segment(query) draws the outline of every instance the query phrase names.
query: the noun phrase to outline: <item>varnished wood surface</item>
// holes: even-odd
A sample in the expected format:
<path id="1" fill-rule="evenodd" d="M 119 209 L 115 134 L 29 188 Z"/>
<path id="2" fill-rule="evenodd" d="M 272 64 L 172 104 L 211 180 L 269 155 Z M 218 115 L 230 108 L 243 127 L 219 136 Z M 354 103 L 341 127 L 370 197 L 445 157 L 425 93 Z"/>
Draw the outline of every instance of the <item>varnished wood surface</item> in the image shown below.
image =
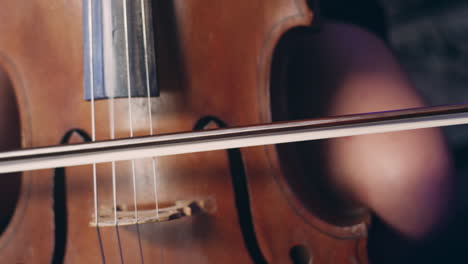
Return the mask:
<path id="1" fill-rule="evenodd" d="M 309 25 L 313 16 L 303 0 L 233 1 L 175 1 L 153 1 L 156 21 L 156 43 L 158 55 L 161 97 L 152 99 L 153 123 L 158 134 L 191 130 L 198 119 L 207 116 L 215 116 L 231 126 L 271 122 L 269 90 L 271 64 L 274 48 L 283 34 L 292 27 Z M 78 129 L 91 133 L 90 103 L 83 101 L 82 17 L 80 1 L 7 0 L 0 3 L 0 67 L 4 69 L 12 83 L 16 96 L 20 115 L 23 147 L 56 145 L 69 130 Z M 139 231 L 145 263 L 254 263 L 240 227 L 241 218 L 237 209 L 228 154 L 224 151 L 156 158 L 159 203 L 167 204 L 175 201 L 210 198 L 216 202 L 216 210 L 211 213 L 164 223 L 139 225 Z M 260 251 L 257 260 L 263 258 L 269 263 L 291 263 L 290 251 L 293 246 L 302 245 L 311 252 L 315 263 L 365 263 L 365 224 L 361 222 L 342 227 L 321 220 L 304 208 L 284 182 L 275 147 L 256 147 L 242 151 L 246 172 L 253 227 Z M 24 173 L 20 198 L 12 221 L 0 239 L 0 263 L 48 263 L 64 249 L 64 263 L 101 263 L 96 230 L 88 226 L 94 208 L 93 201 L 92 166 L 66 168 L 66 244 L 56 245 L 56 228 L 53 195 L 53 170 L 46 170 Z M 151 161 L 139 159 L 136 164 L 138 204 L 154 204 Z M 141 263 L 137 228 L 133 226 L 119 228 L 122 253 L 125 263 Z M 133 202 L 131 162 L 117 162 L 116 167 L 118 202 L 129 204 Z M 111 164 L 97 165 L 99 208 L 112 204 L 112 181 Z M 120 263 L 120 256 L 116 228 L 102 228 L 101 235 L 107 263 Z M 132 99 L 134 135 L 148 135 L 148 122 L 145 99 Z M 124 99 L 115 100 L 116 132 L 117 137 L 129 137 L 128 102 Z M 109 139 L 108 101 L 98 101 L 96 105 L 97 140 Z M 75 135 L 70 142 L 81 142 L 81 138 Z"/>

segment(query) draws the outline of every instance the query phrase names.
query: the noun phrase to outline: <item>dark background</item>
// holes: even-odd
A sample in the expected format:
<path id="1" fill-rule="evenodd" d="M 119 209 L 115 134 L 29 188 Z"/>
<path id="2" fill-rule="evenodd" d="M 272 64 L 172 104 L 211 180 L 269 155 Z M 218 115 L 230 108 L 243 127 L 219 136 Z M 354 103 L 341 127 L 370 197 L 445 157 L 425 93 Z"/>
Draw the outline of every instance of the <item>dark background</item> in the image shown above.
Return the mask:
<path id="1" fill-rule="evenodd" d="M 381 0 L 379 3 L 383 10 L 387 30 L 388 43 L 405 70 L 413 84 L 430 105 L 454 104 L 468 101 L 468 0 Z M 431 257 L 432 263 L 468 263 L 468 125 L 443 128 L 453 156 L 460 193 L 460 198 L 456 220 L 450 226 L 445 235 L 439 237 L 432 247 L 428 249 L 427 255 Z"/>
<path id="2" fill-rule="evenodd" d="M 341 22 L 354 24 L 374 33 L 385 40 L 416 88 L 429 105 L 454 104 L 468 102 L 468 0 L 320 0 L 320 3 L 312 2 L 314 8 L 319 8 L 320 14 L 319 19 L 330 19 Z M 443 128 L 454 162 L 460 195 L 456 203 L 456 216 L 447 229 L 428 245 L 422 247 L 423 252 L 418 252 L 425 257 L 412 261 L 412 263 L 468 263 L 468 125 Z"/>
<path id="3" fill-rule="evenodd" d="M 389 42 L 396 56 L 408 74 L 413 83 L 430 105 L 450 104 L 468 102 L 468 1 L 464 0 L 415 0 L 399 1 L 393 0 L 389 1 L 381 0 L 381 4 L 385 13 Z M 468 128 L 464 126 L 445 129 L 451 147 L 455 150 L 468 147 Z"/>
<path id="4" fill-rule="evenodd" d="M 413 84 L 430 105 L 452 104 L 468 102 L 468 0 L 381 0 L 388 30 L 388 41 L 396 56 L 408 74 Z M 440 237 L 427 255 L 434 255 L 433 263 L 468 263 L 468 125 L 443 128 L 453 156 L 460 193 L 458 212 L 455 222 L 451 224 L 445 236 Z"/>

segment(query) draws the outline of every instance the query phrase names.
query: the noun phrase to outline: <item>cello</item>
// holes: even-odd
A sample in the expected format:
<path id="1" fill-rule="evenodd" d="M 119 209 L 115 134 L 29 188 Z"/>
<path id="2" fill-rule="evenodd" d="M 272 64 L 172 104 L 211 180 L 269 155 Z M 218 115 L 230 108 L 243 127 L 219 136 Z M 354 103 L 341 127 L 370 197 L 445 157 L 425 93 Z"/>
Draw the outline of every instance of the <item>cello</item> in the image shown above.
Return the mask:
<path id="1" fill-rule="evenodd" d="M 9 126 L 4 139 L 3 150 L 100 141 L 114 142 L 118 139 L 187 131 L 267 123 L 280 119 L 275 113 L 285 105 L 280 99 L 285 87 L 282 76 L 284 61 L 292 44 L 300 38 L 300 28 L 311 26 L 315 10 L 305 0 L 171 1 L 44 1 L 5 1 L 0 4 L 0 86 L 4 94 L 2 126 Z M 367 263 L 366 242 L 369 214 L 360 208 L 342 208 L 340 216 L 323 208 L 334 208 L 318 201 L 317 210 L 310 209 L 295 192 L 293 172 L 298 170 L 286 151 L 272 145 L 242 149 L 221 150 L 172 156 L 116 159 L 104 163 L 95 161 L 88 154 L 88 165 L 29 171 L 4 177 L 6 224 L 0 240 L 0 260 L 6 263 L 295 263 Z M 442 109 L 450 114 L 454 109 Z"/>

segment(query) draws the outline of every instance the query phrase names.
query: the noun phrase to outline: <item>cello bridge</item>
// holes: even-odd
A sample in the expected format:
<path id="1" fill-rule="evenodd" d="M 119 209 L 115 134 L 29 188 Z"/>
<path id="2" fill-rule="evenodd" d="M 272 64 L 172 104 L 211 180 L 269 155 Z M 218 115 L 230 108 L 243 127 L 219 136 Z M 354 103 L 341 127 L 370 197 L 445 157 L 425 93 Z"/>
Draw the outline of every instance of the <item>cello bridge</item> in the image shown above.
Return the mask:
<path id="1" fill-rule="evenodd" d="M 124 205 L 118 205 L 116 211 L 112 208 L 104 208 L 99 210 L 97 221 L 94 215 L 89 225 L 95 227 L 95 226 L 104 227 L 126 226 L 140 224 L 165 222 L 192 216 L 208 210 L 213 207 L 213 202 L 206 200 L 183 200 L 181 201 L 176 201 L 174 205 L 168 207 L 164 207 L 156 209 L 144 209 L 142 210 L 138 209 L 138 218 L 134 217 L 136 216 L 134 208 Z"/>

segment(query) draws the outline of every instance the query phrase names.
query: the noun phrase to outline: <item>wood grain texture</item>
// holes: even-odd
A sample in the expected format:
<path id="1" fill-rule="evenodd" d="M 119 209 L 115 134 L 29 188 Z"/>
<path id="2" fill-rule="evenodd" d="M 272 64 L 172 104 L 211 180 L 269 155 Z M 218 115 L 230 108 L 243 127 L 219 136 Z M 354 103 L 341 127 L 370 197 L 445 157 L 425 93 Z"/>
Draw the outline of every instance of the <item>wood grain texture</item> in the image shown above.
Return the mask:
<path id="1" fill-rule="evenodd" d="M 233 1 L 154 1 L 155 32 L 161 96 L 152 100 L 153 124 L 158 134 L 191 130 L 199 119 L 206 116 L 215 116 L 231 126 L 257 124 L 271 121 L 269 92 L 271 63 L 275 47 L 283 34 L 291 28 L 311 24 L 312 14 L 303 0 Z M 0 64 L 12 81 L 18 102 L 24 147 L 56 145 L 66 133 L 76 128 L 91 133 L 90 103 L 83 100 L 82 18 L 80 1 L 7 0 L 0 3 Z M 157 224 L 147 224 L 131 227 L 100 229 L 106 263 L 119 263 L 121 256 L 126 264 L 141 262 L 139 243 L 146 263 L 254 263 L 247 244 L 241 229 L 232 179 L 232 165 L 225 151 L 156 158 L 158 202 L 169 204 L 178 200 L 213 199 L 217 204 L 214 212 Z M 365 242 L 366 226 L 363 222 L 343 227 L 335 226 L 320 219 L 300 204 L 283 179 L 275 147 L 256 147 L 242 151 L 246 172 L 254 232 L 262 254 L 268 263 L 290 263 L 290 249 L 298 244 L 303 245 L 311 251 L 315 263 L 366 263 Z M 56 250 L 64 249 L 64 263 L 101 263 L 101 257 L 96 230 L 87 226 L 94 209 L 91 165 L 65 169 L 66 222 L 66 244 L 57 246 L 54 236 L 54 218 L 52 192 L 52 170 L 45 170 L 23 174 L 23 189 L 14 219 L 0 240 L 0 263 L 46 263 L 58 255 Z M 136 160 L 137 204 L 154 204 L 152 165 L 150 160 Z M 132 162 L 117 162 L 116 169 L 117 199 L 119 204 L 133 204 Z M 113 204 L 111 164 L 97 165 L 99 208 Z M 134 135 L 149 135 L 149 130 L 145 99 L 132 99 Z M 114 101 L 117 137 L 129 137 L 128 100 L 120 99 Z M 109 101 L 97 101 L 96 106 L 97 140 L 109 139 Z M 74 136 L 70 142 L 80 142 L 81 138 Z"/>

